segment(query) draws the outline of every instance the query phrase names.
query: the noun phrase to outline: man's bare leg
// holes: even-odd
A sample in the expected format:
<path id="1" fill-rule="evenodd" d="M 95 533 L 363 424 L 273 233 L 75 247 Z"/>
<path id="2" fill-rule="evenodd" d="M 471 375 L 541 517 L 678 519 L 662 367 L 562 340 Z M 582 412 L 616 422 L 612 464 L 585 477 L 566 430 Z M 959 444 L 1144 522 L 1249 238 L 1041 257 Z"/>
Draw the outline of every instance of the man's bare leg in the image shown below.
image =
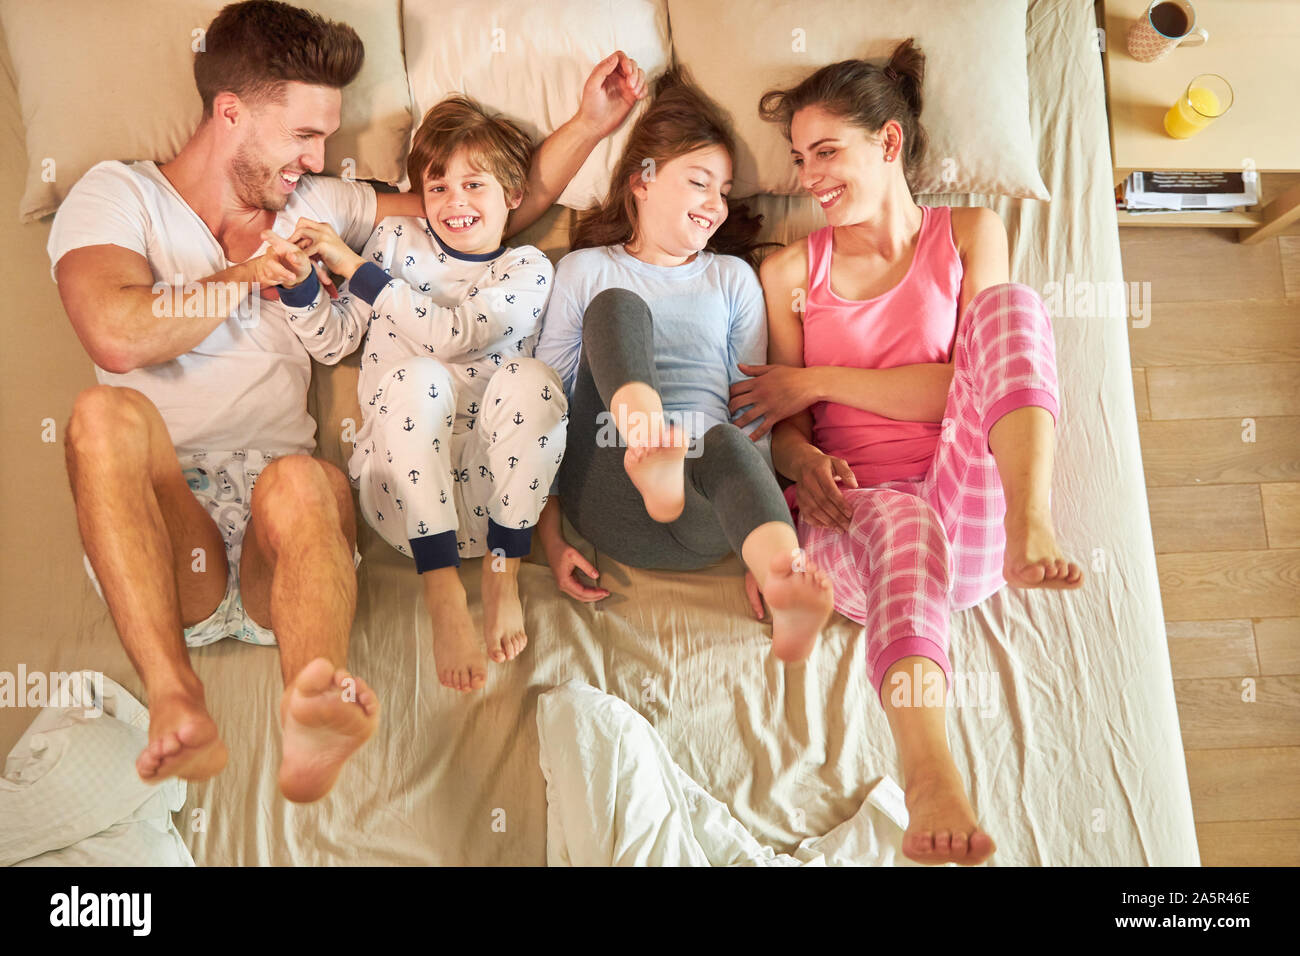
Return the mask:
<path id="1" fill-rule="evenodd" d="M 351 493 L 346 477 L 336 467 L 303 454 L 276 459 L 262 472 L 254 488 L 240 567 L 241 596 L 247 613 L 258 624 L 273 629 L 279 646 L 285 690 L 282 697 L 283 757 L 278 780 L 283 794 L 295 803 L 318 800 L 332 788 L 347 758 L 369 738 L 378 724 L 379 702 L 371 688 L 346 670 L 349 637 L 355 611 L 357 586 L 353 555 L 356 532 Z"/>
<path id="2" fill-rule="evenodd" d="M 210 617 L 225 595 L 228 571 L 223 540 L 218 528 L 188 488 L 162 416 L 143 394 L 134 389 L 99 385 L 83 391 L 76 400 L 65 434 L 66 460 L 81 536 L 124 648 L 145 685 L 150 713 L 149 744 L 137 760 L 137 772 L 145 781 L 156 782 L 171 776 L 200 781 L 220 772 L 228 755 L 206 706 L 203 688 L 190 663 L 182 629 Z"/>

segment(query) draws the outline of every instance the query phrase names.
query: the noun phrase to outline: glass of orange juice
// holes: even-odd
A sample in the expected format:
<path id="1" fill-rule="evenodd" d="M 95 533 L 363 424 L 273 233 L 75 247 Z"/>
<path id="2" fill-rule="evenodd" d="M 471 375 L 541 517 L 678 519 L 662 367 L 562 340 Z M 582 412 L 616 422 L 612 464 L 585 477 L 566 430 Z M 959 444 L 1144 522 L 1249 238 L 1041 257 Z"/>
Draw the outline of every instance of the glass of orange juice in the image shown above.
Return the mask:
<path id="1" fill-rule="evenodd" d="M 1227 112 L 1233 102 L 1233 92 L 1229 83 L 1222 77 L 1215 74 L 1204 74 L 1193 79 L 1177 102 L 1169 109 L 1164 118 L 1164 130 L 1172 137 L 1182 139 L 1189 138 L 1210 124 L 1213 120 Z"/>

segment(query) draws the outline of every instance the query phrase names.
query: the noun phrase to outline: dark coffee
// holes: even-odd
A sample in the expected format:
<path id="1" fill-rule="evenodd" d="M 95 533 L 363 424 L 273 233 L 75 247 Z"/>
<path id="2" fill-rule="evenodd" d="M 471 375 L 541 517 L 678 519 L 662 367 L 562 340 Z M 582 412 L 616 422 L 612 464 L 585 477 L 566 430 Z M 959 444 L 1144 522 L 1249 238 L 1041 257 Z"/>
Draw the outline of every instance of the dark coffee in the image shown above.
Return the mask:
<path id="1" fill-rule="evenodd" d="M 1171 38 L 1180 38 L 1188 33 L 1190 27 L 1187 14 L 1180 4 L 1173 2 L 1159 2 L 1150 9 L 1150 20 L 1155 29 L 1165 36 Z"/>

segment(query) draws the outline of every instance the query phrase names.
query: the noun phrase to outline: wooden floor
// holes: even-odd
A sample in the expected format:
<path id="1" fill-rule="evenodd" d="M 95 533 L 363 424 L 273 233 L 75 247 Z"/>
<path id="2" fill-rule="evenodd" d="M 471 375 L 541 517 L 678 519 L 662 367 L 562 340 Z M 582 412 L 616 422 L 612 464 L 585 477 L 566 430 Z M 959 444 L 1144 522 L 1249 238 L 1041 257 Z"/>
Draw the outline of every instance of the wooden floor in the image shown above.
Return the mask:
<path id="1" fill-rule="evenodd" d="M 1203 865 L 1300 865 L 1300 234 L 1288 234 L 1251 247 L 1235 243 L 1230 230 L 1121 228 L 1125 280 L 1150 283 L 1150 326 L 1128 329 L 1142 448 L 1175 688 Z"/>

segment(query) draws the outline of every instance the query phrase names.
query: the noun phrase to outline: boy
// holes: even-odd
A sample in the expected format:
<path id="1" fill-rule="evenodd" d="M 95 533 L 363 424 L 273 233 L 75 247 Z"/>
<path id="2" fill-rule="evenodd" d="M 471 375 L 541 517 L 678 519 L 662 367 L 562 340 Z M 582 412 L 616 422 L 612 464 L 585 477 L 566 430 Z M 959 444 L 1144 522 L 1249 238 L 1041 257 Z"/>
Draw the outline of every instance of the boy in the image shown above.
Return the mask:
<path id="1" fill-rule="evenodd" d="M 500 244 L 508 213 L 522 202 L 532 146 L 518 126 L 459 96 L 446 99 L 428 112 L 413 141 L 408 170 L 413 192 L 423 196 L 425 218 L 389 217 L 380 222 L 359 256 L 326 224 L 301 220 L 291 240 L 347 281 L 344 294 L 332 302 L 315 274 L 279 295 L 290 325 L 316 359 L 331 365 L 357 348 L 366 330 L 358 391 L 364 418 L 348 468 L 366 519 L 387 542 L 415 559 L 433 624 L 435 662 L 442 684 L 464 692 L 485 686 L 487 656 L 500 663 L 514 658 L 527 643 L 517 585 L 518 570 L 564 451 L 568 406 L 557 374 L 532 356 L 554 271 L 545 255 L 531 245 L 508 249 Z M 459 561 L 491 551 L 482 568 L 483 639 L 476 639 L 458 571 Z"/>

